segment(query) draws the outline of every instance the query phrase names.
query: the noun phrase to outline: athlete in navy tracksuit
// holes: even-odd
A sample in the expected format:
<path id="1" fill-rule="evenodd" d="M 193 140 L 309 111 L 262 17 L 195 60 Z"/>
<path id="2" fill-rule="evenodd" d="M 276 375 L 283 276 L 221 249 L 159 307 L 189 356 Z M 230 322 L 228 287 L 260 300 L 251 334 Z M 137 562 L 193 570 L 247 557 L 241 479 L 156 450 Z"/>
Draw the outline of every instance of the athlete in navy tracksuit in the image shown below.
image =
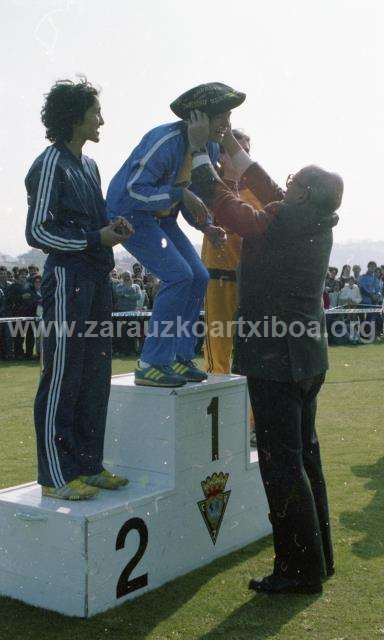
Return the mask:
<path id="1" fill-rule="evenodd" d="M 26 186 L 29 204 L 26 231 L 26 237 L 29 244 L 48 253 L 42 282 L 43 318 L 48 335 L 44 340 L 44 367 L 35 403 L 35 419 L 38 459 L 38 481 L 43 487 L 44 495 L 73 499 L 93 496 L 98 490 L 77 484 L 73 487 L 69 483 L 80 478 L 95 476 L 103 473 L 102 460 L 106 414 L 110 388 L 111 366 L 111 339 L 100 334 L 100 323 L 111 320 L 111 289 L 109 274 L 114 265 L 112 248 L 119 240 L 115 238 L 105 241 L 105 234 L 110 235 L 97 165 L 93 160 L 81 154 L 81 147 L 87 138 L 98 142 L 98 128 L 103 122 L 95 91 L 91 108 L 85 111 L 84 128 L 80 130 L 79 141 L 67 144 L 65 140 L 57 140 L 34 161 L 26 177 Z M 55 97 L 63 100 L 67 95 L 64 88 L 63 94 Z M 61 86 L 57 82 L 56 89 L 57 94 Z"/>

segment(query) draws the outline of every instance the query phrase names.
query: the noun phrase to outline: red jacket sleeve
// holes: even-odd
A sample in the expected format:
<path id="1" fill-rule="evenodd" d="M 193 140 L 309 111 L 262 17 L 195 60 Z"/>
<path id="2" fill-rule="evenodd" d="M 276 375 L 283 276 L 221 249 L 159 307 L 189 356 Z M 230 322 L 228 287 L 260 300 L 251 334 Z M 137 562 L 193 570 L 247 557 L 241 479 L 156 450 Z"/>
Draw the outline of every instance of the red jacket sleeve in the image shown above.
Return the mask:
<path id="1" fill-rule="evenodd" d="M 262 235 L 278 213 L 279 203 L 271 200 L 281 200 L 284 196 L 283 192 L 269 177 L 266 173 L 257 163 L 253 163 L 242 176 L 242 186 L 246 185 L 264 204 L 271 203 L 262 210 L 258 210 L 235 195 L 222 183 L 216 183 L 213 197 L 210 207 L 217 223 L 244 238 Z"/>
<path id="2" fill-rule="evenodd" d="M 258 163 L 253 162 L 242 175 L 240 181 L 240 189 L 249 189 L 256 197 L 259 201 L 264 206 L 271 202 L 283 200 L 284 196 L 284 192 L 270 177 Z"/>
<path id="3" fill-rule="evenodd" d="M 193 168 L 192 173 L 193 181 L 198 184 L 201 195 L 213 214 L 216 223 L 244 238 L 259 236 L 263 234 L 278 212 L 279 202 L 272 202 L 283 200 L 284 192 L 276 185 L 258 163 L 252 163 L 242 175 L 240 186 L 251 191 L 265 208 L 260 210 L 240 198 L 228 188 L 213 169 L 210 163 L 204 161 Z"/>
<path id="4" fill-rule="evenodd" d="M 215 190 L 215 196 L 211 208 L 215 218 L 216 223 L 224 227 L 243 238 L 261 235 L 265 232 L 277 213 L 267 210 L 257 210 L 234 195 L 225 187 L 218 184 Z"/>

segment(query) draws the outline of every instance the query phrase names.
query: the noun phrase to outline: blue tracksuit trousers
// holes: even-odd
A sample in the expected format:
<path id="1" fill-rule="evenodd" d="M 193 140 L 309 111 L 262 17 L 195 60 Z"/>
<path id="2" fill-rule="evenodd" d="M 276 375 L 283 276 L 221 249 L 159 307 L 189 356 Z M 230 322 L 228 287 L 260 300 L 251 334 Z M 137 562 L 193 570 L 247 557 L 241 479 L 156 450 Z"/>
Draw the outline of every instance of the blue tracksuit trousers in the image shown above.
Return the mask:
<path id="1" fill-rule="evenodd" d="M 177 355 L 186 361 L 192 359 L 195 354 L 196 337 L 191 329 L 199 317 L 209 277 L 208 272 L 193 246 L 178 225 L 174 216 L 160 219 L 148 214 L 130 214 L 127 218 L 136 231 L 124 244 L 125 248 L 153 274 L 161 280 L 161 287 L 156 297 L 147 334 L 141 355 L 141 360 L 152 365 L 170 365 Z"/>
<path id="2" fill-rule="evenodd" d="M 111 287 L 109 278 L 101 276 L 97 282 L 77 271 L 57 265 L 53 270 L 45 271 L 42 284 L 43 304 L 43 324 L 48 335 L 44 337 L 43 350 L 44 367 L 35 403 L 35 420 L 38 460 L 38 482 L 43 485 L 59 487 L 81 475 L 90 475 L 98 473 L 102 470 L 104 435 L 111 374 L 111 338 L 106 325 L 99 324 L 110 320 L 111 310 Z"/>

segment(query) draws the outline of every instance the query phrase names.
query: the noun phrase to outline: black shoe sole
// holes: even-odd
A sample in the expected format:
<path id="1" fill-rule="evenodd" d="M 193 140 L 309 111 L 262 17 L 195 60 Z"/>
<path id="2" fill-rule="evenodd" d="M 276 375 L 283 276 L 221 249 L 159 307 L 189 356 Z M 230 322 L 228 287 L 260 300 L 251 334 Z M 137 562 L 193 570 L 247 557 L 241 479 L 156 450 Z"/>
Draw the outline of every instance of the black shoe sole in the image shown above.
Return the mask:
<path id="1" fill-rule="evenodd" d="M 147 386 L 161 388 L 177 388 L 185 386 L 186 382 L 177 383 L 169 384 L 158 384 L 160 383 L 155 384 L 154 382 L 149 382 L 140 380 L 138 381 L 135 380 L 134 383 L 137 386 Z"/>

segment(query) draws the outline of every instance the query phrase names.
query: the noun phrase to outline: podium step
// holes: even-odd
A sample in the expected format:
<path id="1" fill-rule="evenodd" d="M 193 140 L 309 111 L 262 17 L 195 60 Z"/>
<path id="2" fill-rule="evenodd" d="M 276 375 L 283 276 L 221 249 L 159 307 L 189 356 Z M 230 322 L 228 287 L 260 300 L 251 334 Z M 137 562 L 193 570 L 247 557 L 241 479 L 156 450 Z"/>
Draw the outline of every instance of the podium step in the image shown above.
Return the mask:
<path id="1" fill-rule="evenodd" d="M 105 443 L 105 466 L 126 475 L 131 480 L 128 486 L 117 491 L 102 491 L 94 500 L 74 503 L 42 497 L 40 486 L 32 483 L 0 491 L 0 593 L 31 604 L 73 616 L 88 617 L 119 605 L 259 538 L 270 532 L 267 503 L 261 481 L 256 452 L 250 450 L 245 378 L 235 376 L 210 376 L 206 383 L 170 390 L 134 387 L 131 375 L 113 377 Z"/>

